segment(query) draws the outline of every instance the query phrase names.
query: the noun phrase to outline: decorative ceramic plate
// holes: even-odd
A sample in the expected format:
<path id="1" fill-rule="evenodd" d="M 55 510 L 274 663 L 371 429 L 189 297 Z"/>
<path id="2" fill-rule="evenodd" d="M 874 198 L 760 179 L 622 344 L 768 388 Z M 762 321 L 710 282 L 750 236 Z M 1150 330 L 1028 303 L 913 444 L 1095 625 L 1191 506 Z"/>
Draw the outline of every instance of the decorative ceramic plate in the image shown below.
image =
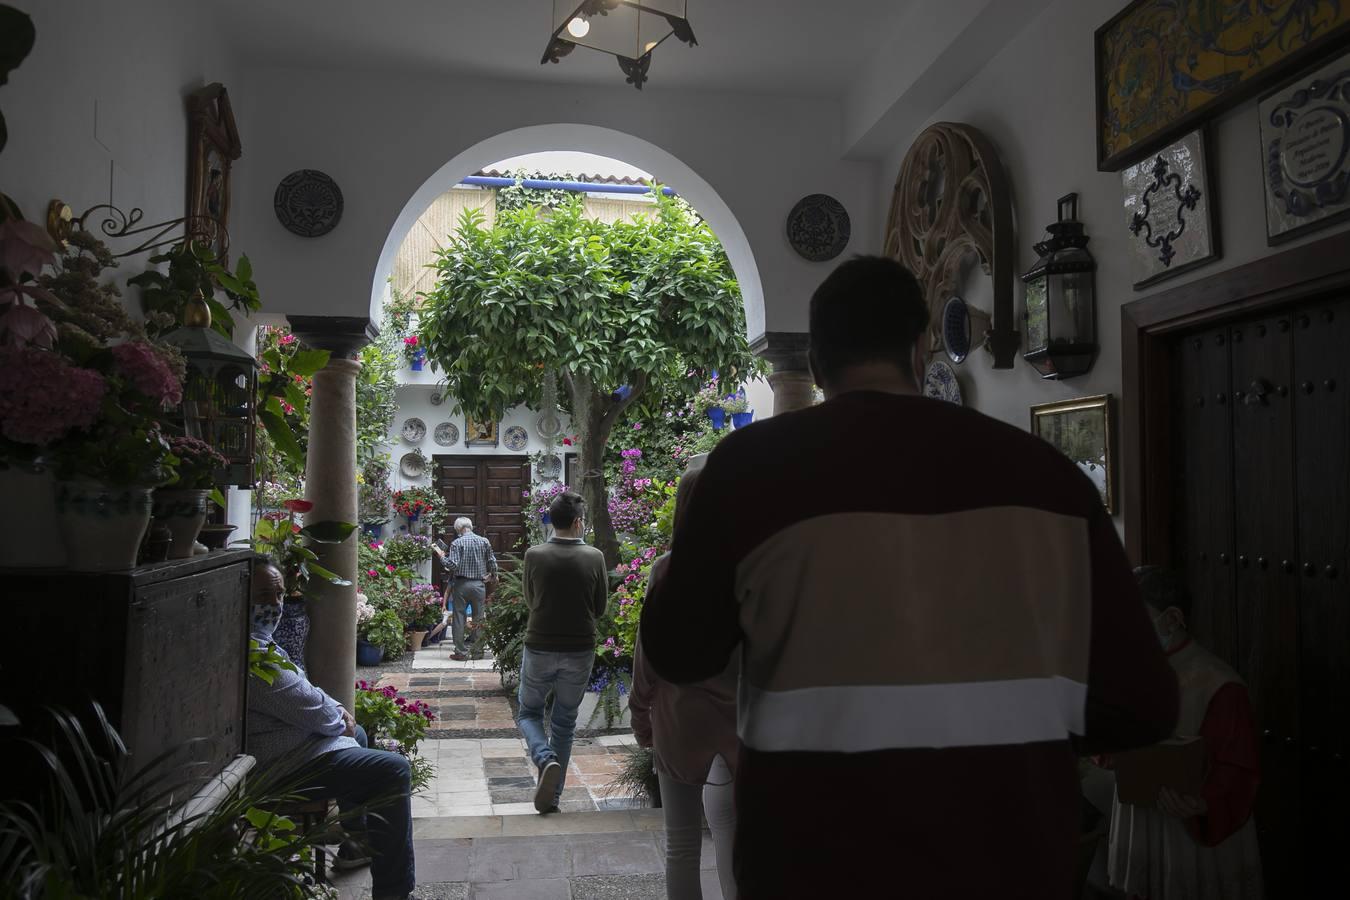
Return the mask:
<path id="1" fill-rule="evenodd" d="M 960 386 L 955 371 L 950 364 L 941 360 L 935 360 L 929 365 L 924 380 L 924 395 L 930 397 L 961 405 L 963 401 Z"/>
<path id="2" fill-rule="evenodd" d="M 562 471 L 562 461 L 558 455 L 550 453 L 540 457 L 536 465 L 537 474 L 539 478 L 549 480 L 558 478 Z"/>
<path id="3" fill-rule="evenodd" d="M 292 233 L 306 237 L 317 237 L 328 233 L 336 227 L 342 215 L 344 202 L 341 190 L 331 177 L 318 170 L 302 169 L 291 173 L 281 180 L 274 194 L 274 210 L 281 224 Z"/>
<path id="4" fill-rule="evenodd" d="M 505 429 L 504 434 L 503 445 L 508 449 L 514 451 L 524 450 L 528 443 L 528 433 L 524 427 L 517 425 L 513 425 Z"/>
<path id="5" fill-rule="evenodd" d="M 430 401 L 433 406 L 438 406 L 442 404 L 444 400 L 444 395 L 439 391 L 434 391 L 430 397 Z"/>
<path id="6" fill-rule="evenodd" d="M 818 262 L 828 261 L 840 255 L 848 244 L 851 234 L 851 223 L 847 212 L 840 202 L 831 196 L 823 194 L 813 194 L 805 197 L 794 206 L 787 219 L 786 232 L 790 244 L 799 255 L 808 260 Z"/>
<path id="7" fill-rule="evenodd" d="M 402 456 L 400 460 L 400 471 L 405 478 L 419 478 L 425 473 L 426 463 L 424 457 L 418 453 L 410 452 Z"/>
<path id="8" fill-rule="evenodd" d="M 448 446 L 455 444 L 459 439 L 459 432 L 457 426 L 450 422 L 444 422 L 436 426 L 433 435 L 433 439 L 437 445 Z"/>
<path id="9" fill-rule="evenodd" d="M 423 420 L 413 416 L 405 421 L 402 428 L 401 435 L 404 440 L 410 443 L 416 443 L 421 441 L 425 437 L 427 430 L 426 426 Z"/>
<path id="10" fill-rule="evenodd" d="M 961 297 L 953 296 L 944 305 L 942 315 L 942 333 L 946 354 L 953 363 L 960 364 L 969 356 L 972 340 L 972 329 L 968 307 Z"/>
<path id="11" fill-rule="evenodd" d="M 545 440 L 550 440 L 561 434 L 562 424 L 560 419 L 554 410 L 547 410 L 541 414 L 536 424 L 538 434 Z"/>

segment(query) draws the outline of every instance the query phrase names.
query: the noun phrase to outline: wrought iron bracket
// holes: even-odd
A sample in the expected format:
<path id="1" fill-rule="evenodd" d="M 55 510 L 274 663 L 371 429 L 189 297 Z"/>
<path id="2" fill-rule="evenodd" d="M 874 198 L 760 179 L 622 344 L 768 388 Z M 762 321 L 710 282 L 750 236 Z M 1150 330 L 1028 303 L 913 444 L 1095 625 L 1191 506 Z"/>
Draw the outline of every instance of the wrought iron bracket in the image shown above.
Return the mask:
<path id="1" fill-rule="evenodd" d="M 150 224 L 140 224 L 145 215 L 140 208 L 133 208 L 128 212 L 110 204 L 99 204 L 91 207 L 78 216 L 74 216 L 70 206 L 58 199 L 53 199 L 48 206 L 46 224 L 47 233 L 58 243 L 65 244 L 75 230 L 90 232 L 92 220 L 102 215 L 98 228 L 103 237 L 113 239 L 136 239 L 140 241 L 129 249 L 112 253 L 113 258 L 124 258 L 171 245 L 188 238 L 213 246 L 218 246 L 222 253 L 228 251 L 229 235 L 224 225 L 214 217 L 206 215 L 185 216 Z"/>

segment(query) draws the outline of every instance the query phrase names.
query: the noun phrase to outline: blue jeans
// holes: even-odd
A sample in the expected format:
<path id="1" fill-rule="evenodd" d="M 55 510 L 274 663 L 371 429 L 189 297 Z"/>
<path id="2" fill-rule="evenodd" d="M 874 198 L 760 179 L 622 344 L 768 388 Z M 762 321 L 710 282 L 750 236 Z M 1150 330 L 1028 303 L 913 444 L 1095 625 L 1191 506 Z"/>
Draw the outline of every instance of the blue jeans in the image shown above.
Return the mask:
<path id="1" fill-rule="evenodd" d="M 527 744 L 530 755 L 535 765 L 541 768 L 550 760 L 555 760 L 560 764 L 562 771 L 554 801 L 556 805 L 563 791 L 579 707 L 589 682 L 594 658 L 593 650 L 559 652 L 534 650 L 527 647 L 523 650 L 516 722 Z M 545 704 L 550 688 L 554 696 L 547 736 L 544 724 Z"/>
<path id="2" fill-rule="evenodd" d="M 415 872 L 410 801 L 410 769 L 408 761 L 400 754 L 368 748 L 365 732 L 358 725 L 356 738 L 362 747 L 336 750 L 319 756 L 307 766 L 304 790 L 296 791 L 311 797 L 335 798 L 342 813 L 367 804 L 371 809 L 369 816 L 343 820 L 349 831 L 359 832 L 363 827 L 372 850 L 371 874 L 373 898 L 402 897 L 414 889 Z"/>

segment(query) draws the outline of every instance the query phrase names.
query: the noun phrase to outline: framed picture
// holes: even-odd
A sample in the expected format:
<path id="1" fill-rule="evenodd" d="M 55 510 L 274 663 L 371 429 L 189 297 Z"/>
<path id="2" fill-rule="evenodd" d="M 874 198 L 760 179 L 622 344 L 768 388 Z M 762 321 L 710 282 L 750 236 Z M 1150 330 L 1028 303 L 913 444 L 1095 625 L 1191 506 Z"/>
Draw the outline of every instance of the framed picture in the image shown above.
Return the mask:
<path id="1" fill-rule="evenodd" d="M 471 417 L 466 417 L 465 438 L 465 447 L 480 446 L 487 446 L 496 447 L 498 443 L 498 424 L 497 420 L 479 421 Z"/>
<path id="2" fill-rule="evenodd" d="M 1134 288 L 1139 290 L 1219 258 L 1218 220 L 1208 178 L 1209 170 L 1204 129 L 1199 129 L 1121 172 L 1124 214 L 1127 228 L 1131 236 L 1130 249 Z"/>
<path id="3" fill-rule="evenodd" d="M 1052 444 L 1077 464 L 1082 471 L 1097 485 L 1107 512 L 1112 514 L 1116 512 L 1114 498 L 1115 478 L 1113 422 L 1114 404 L 1112 395 L 1107 394 L 1031 406 L 1031 432 Z"/>
<path id="4" fill-rule="evenodd" d="M 1116 171 L 1169 144 L 1207 120 L 1350 42 L 1350 4 L 1323 0 L 1262 0 L 1261 4 L 1180 2 L 1173 0 L 1134 0 L 1095 33 L 1098 165 L 1100 171 Z"/>
<path id="5" fill-rule="evenodd" d="M 190 94 L 187 101 L 190 124 L 188 214 L 187 232 L 195 239 L 214 250 L 222 263 L 226 262 L 228 249 L 228 230 L 231 194 L 231 164 L 241 156 L 241 146 L 227 91 L 221 83 L 213 83 Z"/>
<path id="6" fill-rule="evenodd" d="M 1262 97 L 1258 104 L 1268 244 L 1273 246 L 1347 217 L 1350 212 L 1350 54 L 1345 54 Z"/>

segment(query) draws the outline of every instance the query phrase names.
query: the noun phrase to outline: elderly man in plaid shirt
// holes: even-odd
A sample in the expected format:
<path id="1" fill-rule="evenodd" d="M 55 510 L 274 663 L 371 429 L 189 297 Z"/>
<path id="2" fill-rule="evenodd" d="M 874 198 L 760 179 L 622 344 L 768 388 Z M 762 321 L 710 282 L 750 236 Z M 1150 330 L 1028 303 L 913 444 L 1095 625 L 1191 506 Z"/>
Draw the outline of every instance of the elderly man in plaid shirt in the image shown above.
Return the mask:
<path id="1" fill-rule="evenodd" d="M 467 607 L 471 603 L 478 621 L 483 619 L 487 582 L 497 578 L 498 565 L 489 540 L 474 533 L 472 521 L 466 517 L 458 517 L 453 524 L 453 530 L 459 536 L 451 543 L 448 553 L 437 552 L 443 565 L 453 578 L 451 586 L 452 614 L 452 636 L 454 648 L 451 658 L 458 661 L 469 659 L 465 638 Z"/>

